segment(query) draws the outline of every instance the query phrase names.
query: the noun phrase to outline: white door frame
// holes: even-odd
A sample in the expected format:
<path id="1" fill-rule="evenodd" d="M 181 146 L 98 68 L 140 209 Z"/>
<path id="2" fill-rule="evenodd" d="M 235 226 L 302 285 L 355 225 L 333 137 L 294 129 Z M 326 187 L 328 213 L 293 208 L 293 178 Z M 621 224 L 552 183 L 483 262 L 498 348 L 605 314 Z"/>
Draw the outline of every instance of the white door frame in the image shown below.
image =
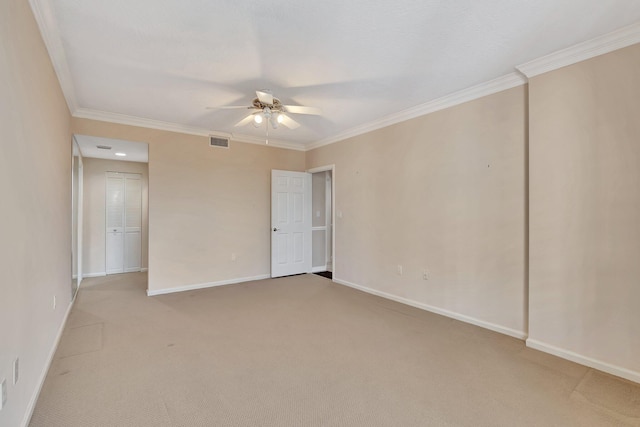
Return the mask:
<path id="1" fill-rule="evenodd" d="M 72 136 L 72 208 L 75 212 L 72 213 L 72 219 L 74 213 L 76 218 L 75 231 L 76 242 L 74 242 L 76 246 L 75 260 L 76 264 L 76 270 L 72 272 L 72 278 L 76 277 L 76 286 L 73 297 L 74 299 L 83 279 L 83 227 L 83 192 L 83 157 L 75 135 Z M 74 172 L 76 159 L 75 152 L 77 149 L 77 176 Z M 74 178 L 75 180 L 75 193 L 74 192 Z M 73 203 L 75 198 L 75 206 Z M 72 237 L 73 240 L 73 232 Z"/>
<path id="2" fill-rule="evenodd" d="M 77 201 L 78 205 L 77 220 L 77 253 L 76 257 L 77 265 L 77 286 L 79 288 L 83 279 L 83 225 L 84 221 L 83 214 L 84 211 L 83 206 L 83 195 L 84 191 L 83 176 L 83 157 L 78 147 L 79 154 L 78 158 L 79 162 L 78 167 L 78 190 Z"/>
<path id="3" fill-rule="evenodd" d="M 331 164 L 329 165 L 321 166 L 309 169 L 307 169 L 307 172 L 312 174 L 318 172 L 331 171 L 331 219 L 330 223 L 332 224 L 331 231 L 332 262 L 332 272 L 334 278 L 336 276 L 335 272 L 336 266 L 336 256 L 335 247 L 336 237 L 335 233 L 336 228 L 335 217 L 335 181 L 336 183 L 335 174 L 335 164 Z"/>

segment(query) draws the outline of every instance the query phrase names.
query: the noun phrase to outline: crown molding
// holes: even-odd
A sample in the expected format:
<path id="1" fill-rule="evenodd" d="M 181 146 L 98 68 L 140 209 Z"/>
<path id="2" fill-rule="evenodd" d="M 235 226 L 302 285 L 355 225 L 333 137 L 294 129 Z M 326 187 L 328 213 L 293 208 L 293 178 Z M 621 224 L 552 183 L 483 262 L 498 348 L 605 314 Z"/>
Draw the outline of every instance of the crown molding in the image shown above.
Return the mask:
<path id="1" fill-rule="evenodd" d="M 269 144 L 265 144 L 265 138 L 241 134 L 232 134 L 168 122 L 122 114 L 83 108 L 78 108 L 72 115 L 77 118 L 88 119 L 159 130 L 206 137 L 212 136 L 216 136 L 229 139 L 235 142 L 240 142 L 261 145 L 266 145 L 270 147 L 305 151 L 305 145 L 269 138 Z"/>
<path id="2" fill-rule="evenodd" d="M 622 28 L 612 32 L 558 51 L 517 66 L 516 69 L 529 78 L 592 58 L 601 55 L 638 43 L 640 43 L 640 22 Z"/>
<path id="3" fill-rule="evenodd" d="M 206 136 L 213 135 L 216 133 L 206 129 L 186 126 L 168 122 L 117 113 L 103 111 L 84 108 L 78 108 L 72 113 L 73 117 L 107 122 L 140 127 L 148 128 L 179 133 L 200 136 Z"/>
<path id="4" fill-rule="evenodd" d="M 63 44 L 61 40 L 55 15 L 49 1 L 45 0 L 28 0 L 43 39 L 68 107 L 71 112 L 75 112 L 78 106 L 75 94 L 75 91 Z"/>
<path id="5" fill-rule="evenodd" d="M 337 142 L 408 120 L 480 98 L 489 95 L 526 84 L 526 79 L 517 72 L 513 72 L 506 75 L 468 88 L 408 109 L 389 115 L 383 117 L 379 119 L 350 129 L 328 138 L 317 141 L 306 146 L 307 151 Z"/>

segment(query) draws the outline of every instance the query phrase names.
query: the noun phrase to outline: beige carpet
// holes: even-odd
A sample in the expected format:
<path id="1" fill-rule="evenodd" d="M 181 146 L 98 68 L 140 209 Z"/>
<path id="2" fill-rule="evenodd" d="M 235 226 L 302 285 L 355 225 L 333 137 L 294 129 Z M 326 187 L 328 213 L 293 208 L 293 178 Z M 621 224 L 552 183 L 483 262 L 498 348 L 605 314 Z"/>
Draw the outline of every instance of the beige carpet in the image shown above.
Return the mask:
<path id="1" fill-rule="evenodd" d="M 84 281 L 36 407 L 30 426 L 280 426 L 593 426 L 640 425 L 640 386 L 528 348 L 519 340 L 343 287 L 315 274 L 247 283 L 153 297 L 145 296 L 146 275 L 134 273 Z"/>

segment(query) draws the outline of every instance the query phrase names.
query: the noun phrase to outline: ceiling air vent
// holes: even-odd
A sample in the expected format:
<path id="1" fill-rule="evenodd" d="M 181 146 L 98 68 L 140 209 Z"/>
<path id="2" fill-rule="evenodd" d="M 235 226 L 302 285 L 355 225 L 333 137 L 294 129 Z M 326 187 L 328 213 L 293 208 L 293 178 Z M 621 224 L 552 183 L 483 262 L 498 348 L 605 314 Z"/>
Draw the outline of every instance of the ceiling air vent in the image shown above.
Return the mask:
<path id="1" fill-rule="evenodd" d="M 210 137 L 210 146 L 215 147 L 229 148 L 229 139 L 217 137 Z"/>
<path id="2" fill-rule="evenodd" d="M 95 146 L 99 149 L 107 150 L 111 150 L 112 148 L 111 146 L 101 145 L 100 145 Z"/>

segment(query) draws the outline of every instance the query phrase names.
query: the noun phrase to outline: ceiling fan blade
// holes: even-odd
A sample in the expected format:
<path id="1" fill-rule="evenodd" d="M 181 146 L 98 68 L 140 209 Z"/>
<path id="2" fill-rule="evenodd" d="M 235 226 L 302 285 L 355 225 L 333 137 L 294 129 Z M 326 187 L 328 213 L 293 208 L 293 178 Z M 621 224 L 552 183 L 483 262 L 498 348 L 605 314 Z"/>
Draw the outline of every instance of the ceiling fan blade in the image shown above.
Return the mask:
<path id="1" fill-rule="evenodd" d="M 281 124 L 290 129 L 295 129 L 301 126 L 300 125 L 297 121 L 296 121 L 286 115 L 282 114 L 281 116 L 282 118 L 282 122 Z"/>
<path id="2" fill-rule="evenodd" d="M 264 104 L 268 104 L 272 105 L 273 103 L 273 96 L 272 94 L 265 91 L 256 91 L 256 94 L 260 102 Z"/>
<path id="3" fill-rule="evenodd" d="M 238 127 L 243 126 L 249 124 L 252 120 L 253 122 L 254 115 L 252 114 L 248 116 L 241 120 L 233 126 Z"/>
<path id="4" fill-rule="evenodd" d="M 285 108 L 287 112 L 295 114 L 296 114 L 322 115 L 322 110 L 318 108 L 313 107 L 301 106 L 288 105 L 284 105 Z"/>
<path id="5" fill-rule="evenodd" d="M 229 106 L 211 107 L 206 107 L 206 109 L 218 110 L 219 109 L 248 109 L 255 108 L 252 106 L 248 106 L 244 105 L 246 106 Z"/>

